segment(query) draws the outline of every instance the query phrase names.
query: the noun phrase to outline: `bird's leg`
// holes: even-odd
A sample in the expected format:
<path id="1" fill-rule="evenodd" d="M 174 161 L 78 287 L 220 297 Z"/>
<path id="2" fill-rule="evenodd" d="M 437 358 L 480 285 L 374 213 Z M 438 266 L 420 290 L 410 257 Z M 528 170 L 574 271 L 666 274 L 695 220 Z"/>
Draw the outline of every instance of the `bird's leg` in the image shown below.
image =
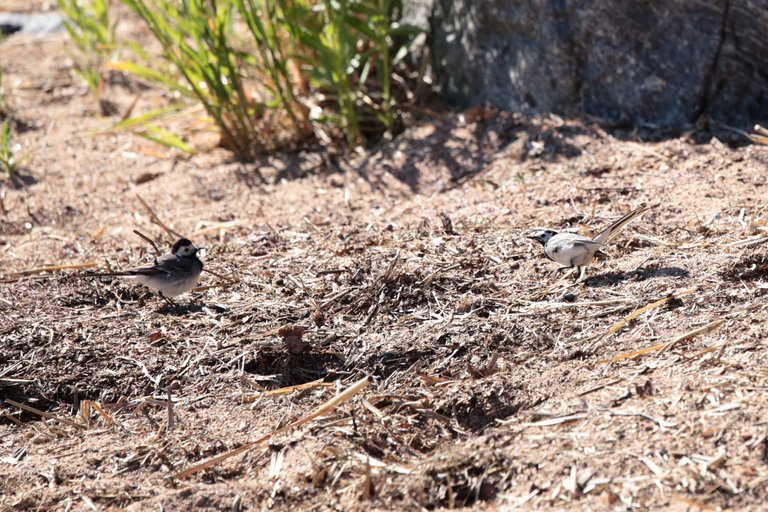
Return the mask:
<path id="1" fill-rule="evenodd" d="M 584 266 L 579 266 L 581 267 L 576 267 L 579 271 L 579 275 L 575 283 L 576 284 L 580 283 L 583 279 L 585 274 L 586 267 Z"/>
<path id="2" fill-rule="evenodd" d="M 167 303 L 175 309 L 178 309 L 178 305 L 169 298 L 165 296 L 162 292 L 158 292 L 161 298 Z"/>

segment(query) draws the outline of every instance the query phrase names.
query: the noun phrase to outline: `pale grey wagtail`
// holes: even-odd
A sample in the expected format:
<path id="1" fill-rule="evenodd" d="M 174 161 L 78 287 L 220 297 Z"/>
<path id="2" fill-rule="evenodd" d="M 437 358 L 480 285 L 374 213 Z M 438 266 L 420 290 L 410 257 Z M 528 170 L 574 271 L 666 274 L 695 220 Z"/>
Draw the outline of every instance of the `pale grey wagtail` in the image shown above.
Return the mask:
<path id="1" fill-rule="evenodd" d="M 576 282 L 581 281 L 584 275 L 585 267 L 590 264 L 601 247 L 624 226 L 643 213 L 651 208 L 648 206 L 643 206 L 628 213 L 616 221 L 592 238 L 569 232 L 560 233 L 550 230 L 541 230 L 531 233 L 528 238 L 539 241 L 543 245 L 545 254 L 549 259 L 567 267 L 579 269 L 579 276 Z"/>

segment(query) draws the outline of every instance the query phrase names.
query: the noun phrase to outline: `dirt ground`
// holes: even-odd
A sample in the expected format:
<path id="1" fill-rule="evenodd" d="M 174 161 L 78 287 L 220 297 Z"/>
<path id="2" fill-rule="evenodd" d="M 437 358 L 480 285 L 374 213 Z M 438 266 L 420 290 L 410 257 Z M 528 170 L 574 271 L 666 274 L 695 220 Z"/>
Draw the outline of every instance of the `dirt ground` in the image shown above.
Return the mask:
<path id="1" fill-rule="evenodd" d="M 188 159 L 126 133 L 97 134 L 120 117 L 101 118 L 84 86 L 73 77 L 64 34 L 40 40 L 12 37 L 0 45 L 0 59 L 13 122 L 27 160 L 20 176 L 1 185 L 0 238 L 0 510 L 387 510 L 421 509 L 690 510 L 763 510 L 768 488 L 767 358 L 768 206 L 768 148 L 750 145 L 734 132 L 692 132 L 677 137 L 605 131 L 592 121 L 486 111 L 423 113 L 420 121 L 391 143 L 366 153 L 343 156 L 321 150 L 270 155 L 253 164 L 241 164 L 210 144 Z M 79 279 L 83 272 L 139 266 L 152 260 L 153 250 L 131 230 L 145 232 L 167 249 L 173 241 L 154 223 L 140 196 L 166 224 L 206 248 L 202 285 L 174 310 L 142 287 L 115 279 Z M 592 233 L 642 203 L 656 206 L 609 243 L 607 259 L 590 267 L 585 282 L 574 286 L 526 235 L 538 226 Z M 105 92 L 123 113 L 136 97 L 128 86 L 115 84 Z M 165 102 L 157 91 L 147 91 L 137 105 L 137 112 Z M 192 474 L 182 472 L 224 454 L 233 455 Z M 340 399 L 314 418 L 312 411 L 341 394 Z M 81 267 L 54 272 L 38 270 L 55 264 Z"/>

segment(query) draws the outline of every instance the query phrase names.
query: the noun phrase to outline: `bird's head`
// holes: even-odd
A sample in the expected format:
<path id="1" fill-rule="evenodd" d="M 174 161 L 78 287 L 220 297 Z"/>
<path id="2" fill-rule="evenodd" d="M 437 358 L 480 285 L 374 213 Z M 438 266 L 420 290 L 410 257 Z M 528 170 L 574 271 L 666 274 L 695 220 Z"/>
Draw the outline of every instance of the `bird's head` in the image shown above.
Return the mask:
<path id="1" fill-rule="evenodd" d="M 178 257 L 186 257 L 193 256 L 197 253 L 199 249 L 189 240 L 184 238 L 177 241 L 173 246 L 171 252 Z"/>
<path id="2" fill-rule="evenodd" d="M 527 238 L 539 241 L 544 246 L 553 236 L 557 234 L 557 232 L 550 230 L 537 230 L 528 235 Z"/>

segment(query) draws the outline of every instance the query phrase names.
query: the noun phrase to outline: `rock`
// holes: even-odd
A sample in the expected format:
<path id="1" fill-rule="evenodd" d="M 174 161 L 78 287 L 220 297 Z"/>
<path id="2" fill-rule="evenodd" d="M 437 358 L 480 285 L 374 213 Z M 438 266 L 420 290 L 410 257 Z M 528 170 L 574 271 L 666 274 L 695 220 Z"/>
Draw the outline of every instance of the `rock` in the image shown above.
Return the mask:
<path id="1" fill-rule="evenodd" d="M 768 30 L 768 0 L 737 2 L 729 0 L 649 0 L 642 2 L 617 2 L 610 0 L 577 1 L 433 0 L 431 50 L 436 81 L 443 95 L 456 106 L 467 108 L 485 103 L 508 110 L 592 115 L 609 124 L 648 125 L 678 129 L 696 123 L 703 116 L 728 124 L 748 123 L 768 118 Z M 424 5 L 432 5 L 432 0 L 412 0 Z"/>
<path id="2" fill-rule="evenodd" d="M 39 38 L 47 36 L 63 30 L 62 18 L 57 12 L 35 13 L 29 14 L 0 12 L 0 32 L 4 35 L 10 35 L 18 32 L 24 34 Z"/>

